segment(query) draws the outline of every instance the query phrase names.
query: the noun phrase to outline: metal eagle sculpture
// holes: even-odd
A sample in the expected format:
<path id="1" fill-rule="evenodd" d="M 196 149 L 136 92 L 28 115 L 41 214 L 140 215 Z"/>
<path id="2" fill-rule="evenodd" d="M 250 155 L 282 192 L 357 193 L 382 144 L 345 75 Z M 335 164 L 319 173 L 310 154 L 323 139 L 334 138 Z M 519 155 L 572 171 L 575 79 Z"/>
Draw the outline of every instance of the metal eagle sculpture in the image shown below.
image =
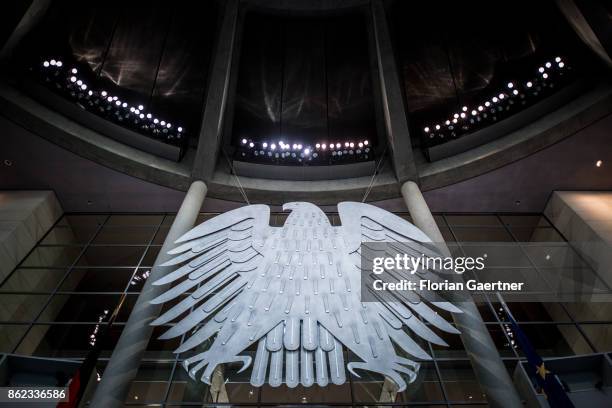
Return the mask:
<path id="1" fill-rule="evenodd" d="M 283 205 L 283 211 L 291 210 L 282 228 L 269 226 L 270 210 L 267 205 L 250 205 L 221 214 L 197 226 L 177 240 L 179 246 L 169 252 L 176 256 L 161 266 L 177 265 L 177 269 L 152 284 L 157 285 L 174 284 L 171 288 L 151 302 L 157 304 L 168 302 L 190 293 L 151 324 L 158 325 L 177 322 L 159 338 L 164 340 L 191 333 L 175 352 L 180 353 L 195 349 L 197 354 L 185 360 L 184 365 L 190 376 L 210 384 L 214 369 L 222 363 L 242 363 L 241 372 L 252 365 L 251 384 L 255 386 L 285 384 L 289 387 L 346 383 L 345 367 L 358 377 L 357 369 L 379 373 L 393 380 L 401 392 L 415 379 L 420 365 L 406 356 L 422 360 L 432 359 L 412 336 L 440 345 L 447 345 L 429 326 L 451 333 L 459 332 L 436 312 L 436 308 L 456 313 L 462 312 L 451 303 L 429 299 L 415 292 L 395 302 L 361 302 L 361 242 L 389 242 L 415 254 L 438 255 L 429 238 L 411 223 L 391 213 L 368 204 L 349 202 L 337 204 L 342 226 L 331 226 L 327 217 L 316 205 L 305 202 L 294 202 Z M 343 347 L 348 349 L 361 360 L 345 363 Z M 253 361 L 244 351 L 256 343 L 258 347 Z M 420 270 L 421 278 L 435 278 L 436 271 Z"/>

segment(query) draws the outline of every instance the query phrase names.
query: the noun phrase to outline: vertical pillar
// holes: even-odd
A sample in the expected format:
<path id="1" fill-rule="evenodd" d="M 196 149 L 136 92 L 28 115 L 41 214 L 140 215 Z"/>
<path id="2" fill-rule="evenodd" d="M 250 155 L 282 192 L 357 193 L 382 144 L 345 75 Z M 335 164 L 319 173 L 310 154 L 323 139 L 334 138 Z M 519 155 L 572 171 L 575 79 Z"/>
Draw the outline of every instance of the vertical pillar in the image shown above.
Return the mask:
<path id="1" fill-rule="evenodd" d="M 239 17 L 239 0 L 228 0 L 224 3 L 224 11 L 210 73 L 208 91 L 205 102 L 204 111 L 199 137 L 198 146 L 192 172 L 193 179 L 210 180 L 214 172 L 222 142 L 222 133 L 229 90 L 232 63 L 234 62 L 234 55 Z"/>
<path id="2" fill-rule="evenodd" d="M 374 50 L 371 50 L 377 62 L 379 82 L 382 99 L 382 104 L 387 141 L 395 172 L 398 181 L 417 180 L 416 166 L 414 161 L 402 89 L 402 84 L 400 80 L 389 28 L 387 22 L 385 8 L 382 0 L 371 0 L 371 28 L 374 38 Z"/>
<path id="3" fill-rule="evenodd" d="M 152 283 L 164 276 L 174 268 L 158 266 L 172 258 L 167 252 L 175 247 L 175 241 L 193 227 L 201 207 L 207 191 L 207 185 L 201 181 L 194 181 L 187 192 L 179 210 L 166 238 L 149 276 L 139 296 L 126 324 L 105 370 L 91 402 L 91 408 L 104 408 L 123 407 L 125 399 L 138 370 L 145 350 L 152 334 L 153 328 L 150 324 L 159 314 L 163 305 L 154 305 L 149 302 L 164 292 L 167 286 L 154 286 Z"/>
<path id="4" fill-rule="evenodd" d="M 454 314 L 453 318 L 457 328 L 461 333 L 461 338 L 474 370 L 477 381 L 485 394 L 491 407 L 523 407 L 521 400 L 492 340 L 474 302 L 465 300 L 457 301 L 450 300 L 464 312 L 460 314 Z M 438 246 L 444 256 L 451 256 L 450 252 L 434 219 L 418 187 L 414 182 L 408 181 L 402 185 L 401 192 L 414 224 L 432 239 Z"/>

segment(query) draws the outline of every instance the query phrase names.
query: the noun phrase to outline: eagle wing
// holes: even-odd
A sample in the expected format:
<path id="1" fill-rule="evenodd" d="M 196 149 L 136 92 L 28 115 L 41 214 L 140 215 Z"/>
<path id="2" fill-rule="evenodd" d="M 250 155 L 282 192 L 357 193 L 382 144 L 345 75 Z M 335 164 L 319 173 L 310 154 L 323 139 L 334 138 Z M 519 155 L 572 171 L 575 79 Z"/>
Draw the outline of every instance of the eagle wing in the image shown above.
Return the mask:
<path id="1" fill-rule="evenodd" d="M 461 313 L 460 309 L 448 302 L 439 299 L 436 294 L 424 292 L 412 292 L 405 295 L 394 295 L 393 302 L 385 301 L 364 303 L 375 316 L 372 320 L 379 323 L 384 329 L 385 339 L 378 339 L 383 346 L 388 345 L 392 351 L 391 341 L 397 345 L 406 353 L 419 359 L 426 360 L 431 358 L 412 337 L 416 335 L 418 340 L 422 339 L 438 345 L 447 346 L 446 342 L 429 327 L 434 327 L 445 332 L 458 334 L 458 330 L 436 312 L 436 308 L 456 313 Z M 370 242 L 386 243 L 396 253 L 406 253 L 419 257 L 423 255 L 430 257 L 441 256 L 429 237 L 409 222 L 389 212 L 368 204 L 352 202 L 343 202 L 338 205 L 342 234 L 351 265 L 361 274 L 361 245 Z M 354 373 L 355 368 L 379 372 L 393 379 L 402 390 L 405 386 L 404 380 L 397 372 L 408 374 L 409 382 L 414 380 L 418 364 L 410 365 L 406 360 L 393 352 L 389 358 L 398 362 L 392 367 L 367 355 L 359 357 L 365 362 L 349 363 L 348 368 Z M 416 279 L 440 280 L 441 271 L 422 268 L 417 272 Z M 415 279 L 414 275 L 406 274 L 398 277 L 405 279 Z M 362 279 L 372 279 L 372 277 L 362 274 Z M 406 364 L 410 369 L 406 370 Z"/>
<path id="2" fill-rule="evenodd" d="M 155 285 L 173 285 L 165 292 L 150 303 L 160 304 L 172 301 L 189 294 L 154 321 L 151 325 L 162 325 L 176 320 L 175 325 L 163 334 L 159 339 L 168 339 L 180 336 L 186 333 L 196 331 L 175 352 L 180 353 L 200 346 L 216 335 L 223 327 L 224 320 L 240 296 L 262 267 L 264 245 L 273 228 L 269 226 L 270 212 L 269 207 L 265 205 L 249 205 L 219 215 L 195 227 L 176 241 L 179 245 L 168 253 L 176 256 L 160 266 L 177 266 L 175 270 L 153 283 Z M 209 380 L 210 375 L 217 364 L 235 361 L 242 361 L 245 369 L 250 363 L 250 358 L 233 355 L 224 355 L 214 364 L 210 364 L 205 379 Z M 200 358 L 198 361 L 208 362 L 213 359 Z M 212 343 L 222 342 L 216 337 Z M 191 372 L 192 376 L 197 370 Z"/>

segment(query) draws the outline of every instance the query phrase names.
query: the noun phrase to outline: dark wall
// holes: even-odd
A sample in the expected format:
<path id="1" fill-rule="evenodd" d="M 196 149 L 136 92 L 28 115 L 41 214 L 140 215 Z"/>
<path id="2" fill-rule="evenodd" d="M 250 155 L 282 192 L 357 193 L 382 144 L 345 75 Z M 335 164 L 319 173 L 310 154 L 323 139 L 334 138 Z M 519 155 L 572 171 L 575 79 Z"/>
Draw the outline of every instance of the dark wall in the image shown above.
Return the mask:
<path id="1" fill-rule="evenodd" d="M 251 13 L 246 16 L 242 39 L 232 139 L 235 143 L 244 138 L 260 141 L 279 141 L 305 143 L 332 141 L 376 140 L 375 116 L 365 17 L 360 14 L 329 17 L 303 17 L 273 16 Z"/>
<path id="2" fill-rule="evenodd" d="M 96 78 L 97 82 L 132 105 L 144 105 L 146 110 L 179 123 L 193 136 L 198 134 L 210 60 L 218 22 L 217 3 L 213 1 L 193 2 L 185 0 L 148 0 L 84 2 L 76 0 L 55 0 L 52 4 L 42 24 L 28 37 L 20 48 L 18 60 L 24 67 L 38 66 L 42 60 L 50 57 L 61 58 L 67 63 L 76 64 L 85 78 Z"/>

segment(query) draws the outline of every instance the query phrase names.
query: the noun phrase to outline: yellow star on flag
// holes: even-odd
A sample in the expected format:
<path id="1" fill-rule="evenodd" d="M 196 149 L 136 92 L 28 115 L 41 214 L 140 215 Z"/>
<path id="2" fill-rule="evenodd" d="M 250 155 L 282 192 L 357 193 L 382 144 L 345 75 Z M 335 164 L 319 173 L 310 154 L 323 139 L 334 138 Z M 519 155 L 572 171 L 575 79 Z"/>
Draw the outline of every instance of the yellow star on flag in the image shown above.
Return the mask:
<path id="1" fill-rule="evenodd" d="M 550 371 L 545 368 L 545 365 L 543 361 L 542 364 L 539 366 L 537 366 L 536 373 L 538 374 L 544 379 L 546 378 L 546 374 L 550 373 Z"/>

